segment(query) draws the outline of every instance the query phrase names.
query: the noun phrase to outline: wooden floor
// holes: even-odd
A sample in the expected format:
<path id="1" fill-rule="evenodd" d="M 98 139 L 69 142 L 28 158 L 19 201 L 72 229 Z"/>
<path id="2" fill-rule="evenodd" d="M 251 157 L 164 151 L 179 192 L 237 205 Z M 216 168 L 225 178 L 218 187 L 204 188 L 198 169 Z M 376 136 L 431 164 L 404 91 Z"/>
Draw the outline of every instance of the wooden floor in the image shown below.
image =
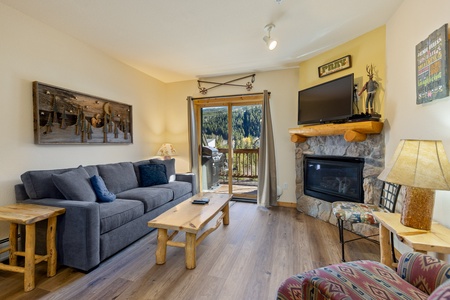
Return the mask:
<path id="1" fill-rule="evenodd" d="M 274 299 L 279 285 L 288 276 L 315 268 L 340 262 L 340 247 L 337 227 L 305 215 L 292 208 L 280 208 L 265 209 L 249 203 L 231 202 L 230 215 L 230 225 L 220 227 L 200 244 L 197 249 L 197 267 L 193 270 L 186 270 L 184 263 L 184 249 L 169 247 L 167 251 L 167 262 L 163 265 L 155 265 L 156 230 L 109 259 L 88 274 L 66 267 L 59 267 L 57 275 L 47 279 L 45 263 L 39 264 L 36 271 L 36 287 L 32 292 L 23 293 L 23 275 L 0 270 L 0 299 L 172 299 Z M 361 239 L 347 245 L 347 260 L 364 259 L 379 260 L 379 246 Z M 346 231 L 347 237 L 354 236 Z"/>

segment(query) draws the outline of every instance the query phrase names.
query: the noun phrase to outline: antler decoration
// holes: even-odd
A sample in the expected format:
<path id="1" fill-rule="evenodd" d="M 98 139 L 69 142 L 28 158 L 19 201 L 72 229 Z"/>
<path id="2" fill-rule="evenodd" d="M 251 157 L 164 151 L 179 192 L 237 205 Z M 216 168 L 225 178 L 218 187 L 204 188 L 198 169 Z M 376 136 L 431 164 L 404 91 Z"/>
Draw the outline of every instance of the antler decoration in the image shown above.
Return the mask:
<path id="1" fill-rule="evenodd" d="M 366 65 L 366 70 L 369 77 L 372 76 L 373 76 L 373 71 L 374 67 L 372 63 L 369 67 L 369 65 Z"/>
<path id="2" fill-rule="evenodd" d="M 242 77 L 232 80 L 222 83 L 207 81 L 198 80 L 198 84 L 199 92 L 204 95 L 207 94 L 207 91 L 214 88 L 224 85 L 235 86 L 241 87 L 245 87 L 247 91 L 248 91 L 252 90 L 254 81 L 255 81 L 255 74 L 253 74 L 246 76 Z M 233 84 L 231 83 L 250 77 L 251 77 L 251 82 L 247 82 L 245 85 L 241 84 Z M 201 86 L 201 83 L 214 84 L 214 86 L 207 88 Z"/>

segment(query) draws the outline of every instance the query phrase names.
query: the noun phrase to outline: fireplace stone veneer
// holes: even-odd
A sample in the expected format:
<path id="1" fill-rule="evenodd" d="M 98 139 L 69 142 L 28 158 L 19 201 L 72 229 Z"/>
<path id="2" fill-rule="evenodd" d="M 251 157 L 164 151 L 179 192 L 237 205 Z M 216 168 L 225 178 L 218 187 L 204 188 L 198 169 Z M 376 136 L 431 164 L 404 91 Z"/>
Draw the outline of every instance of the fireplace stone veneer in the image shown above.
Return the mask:
<path id="1" fill-rule="evenodd" d="M 342 135 L 336 136 L 324 136 L 310 137 L 303 143 L 296 143 L 296 187 L 297 209 L 302 212 L 308 215 L 336 225 L 337 221 L 335 217 L 332 213 L 332 203 L 303 194 L 304 192 L 303 164 L 305 155 L 339 156 L 364 158 L 363 179 L 364 203 L 373 204 L 378 204 L 382 182 L 376 178 L 381 173 L 384 168 L 385 149 L 384 136 L 383 132 L 380 134 L 373 134 L 367 135 L 367 140 L 360 142 L 347 142 Z M 346 229 L 362 234 L 367 235 L 378 233 L 378 228 L 357 223 Z M 343 224 L 346 226 L 351 226 L 350 224 Z"/>

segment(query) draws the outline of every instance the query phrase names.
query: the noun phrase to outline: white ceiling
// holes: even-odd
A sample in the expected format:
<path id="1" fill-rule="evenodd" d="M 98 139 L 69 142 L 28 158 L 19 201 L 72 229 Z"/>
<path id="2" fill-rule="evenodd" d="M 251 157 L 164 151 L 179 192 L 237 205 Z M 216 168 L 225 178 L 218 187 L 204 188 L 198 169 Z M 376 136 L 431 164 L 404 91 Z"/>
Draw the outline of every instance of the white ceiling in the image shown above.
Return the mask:
<path id="1" fill-rule="evenodd" d="M 302 61 L 385 24 L 403 0 L 220 0 L 21 0 L 0 0 L 1 2 L 76 38 L 109 55 L 164 82 L 171 82 L 223 75 L 249 73 L 295 67 Z M 272 31 L 272 36 L 278 40 L 278 47 L 271 52 L 267 49 L 262 39 L 266 32 L 264 28 L 267 23 L 274 23 L 276 27 Z"/>

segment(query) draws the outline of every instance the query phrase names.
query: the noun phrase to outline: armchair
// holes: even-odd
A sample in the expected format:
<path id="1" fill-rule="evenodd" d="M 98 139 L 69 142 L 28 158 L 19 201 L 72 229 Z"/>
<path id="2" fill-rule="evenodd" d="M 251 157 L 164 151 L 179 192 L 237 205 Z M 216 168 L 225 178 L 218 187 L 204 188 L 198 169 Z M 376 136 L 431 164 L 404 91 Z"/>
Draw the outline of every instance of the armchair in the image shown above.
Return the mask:
<path id="1" fill-rule="evenodd" d="M 326 299 L 447 299 L 450 294 L 450 281 L 446 279 L 450 278 L 450 264 L 422 253 L 409 252 L 400 256 L 397 272 L 378 262 L 366 260 L 335 264 L 289 277 L 279 286 L 277 300 Z"/>

